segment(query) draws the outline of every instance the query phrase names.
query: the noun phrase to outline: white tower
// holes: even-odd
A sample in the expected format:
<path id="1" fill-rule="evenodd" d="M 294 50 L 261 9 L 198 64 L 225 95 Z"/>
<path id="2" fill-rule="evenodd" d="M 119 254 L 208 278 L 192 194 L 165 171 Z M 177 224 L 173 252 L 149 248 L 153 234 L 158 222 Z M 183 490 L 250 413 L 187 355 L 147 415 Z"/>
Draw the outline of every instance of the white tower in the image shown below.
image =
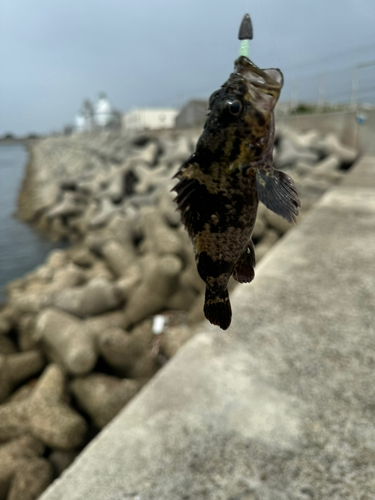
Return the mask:
<path id="1" fill-rule="evenodd" d="M 104 127 L 110 123 L 112 119 L 112 108 L 109 102 L 105 93 L 100 93 L 98 101 L 95 105 L 94 114 L 94 120 L 96 125 L 100 127 Z"/>
<path id="2" fill-rule="evenodd" d="M 87 125 L 85 116 L 81 113 L 78 113 L 75 118 L 75 132 L 77 133 L 81 133 L 87 130 Z"/>

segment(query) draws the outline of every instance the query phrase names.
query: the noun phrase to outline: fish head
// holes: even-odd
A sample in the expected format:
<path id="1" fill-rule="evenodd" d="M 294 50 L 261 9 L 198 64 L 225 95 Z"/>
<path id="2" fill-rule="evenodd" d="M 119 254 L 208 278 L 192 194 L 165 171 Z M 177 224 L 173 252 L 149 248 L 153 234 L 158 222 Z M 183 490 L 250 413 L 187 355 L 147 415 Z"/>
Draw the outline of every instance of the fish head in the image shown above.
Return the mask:
<path id="1" fill-rule="evenodd" d="M 280 94 L 283 83 L 283 75 L 279 69 L 260 69 L 245 56 L 240 56 L 235 62 L 234 71 L 220 89 L 213 93 L 209 100 L 209 108 L 204 130 L 197 144 L 197 152 L 201 150 L 212 155 L 219 161 L 225 161 L 233 167 L 242 168 L 250 163 L 261 159 L 267 152 L 272 151 L 274 136 L 274 109 Z"/>

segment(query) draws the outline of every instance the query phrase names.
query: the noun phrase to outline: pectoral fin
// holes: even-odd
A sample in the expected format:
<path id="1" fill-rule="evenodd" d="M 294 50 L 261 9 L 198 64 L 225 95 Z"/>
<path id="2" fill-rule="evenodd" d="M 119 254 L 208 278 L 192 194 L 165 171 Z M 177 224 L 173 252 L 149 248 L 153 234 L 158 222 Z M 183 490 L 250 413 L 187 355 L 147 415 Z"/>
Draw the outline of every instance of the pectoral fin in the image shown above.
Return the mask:
<path id="1" fill-rule="evenodd" d="M 245 249 L 245 250 L 238 260 L 233 271 L 232 275 L 234 279 L 240 283 L 249 283 L 253 280 L 255 275 L 254 271 L 255 263 L 255 253 L 253 243 L 251 239 Z"/>
<path id="2" fill-rule="evenodd" d="M 258 198 L 265 206 L 291 223 L 295 223 L 298 212 L 298 208 L 301 204 L 294 182 L 288 175 L 281 171 L 273 169 L 272 171 L 261 170 L 257 170 L 256 177 L 256 183 Z"/>

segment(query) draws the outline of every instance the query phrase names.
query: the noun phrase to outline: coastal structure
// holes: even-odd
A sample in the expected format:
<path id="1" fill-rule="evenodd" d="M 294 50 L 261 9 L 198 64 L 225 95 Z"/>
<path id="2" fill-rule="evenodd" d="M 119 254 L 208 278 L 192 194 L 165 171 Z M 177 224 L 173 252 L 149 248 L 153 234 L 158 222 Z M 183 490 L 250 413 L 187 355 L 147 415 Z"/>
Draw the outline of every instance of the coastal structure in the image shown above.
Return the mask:
<path id="1" fill-rule="evenodd" d="M 76 115 L 75 120 L 75 122 L 74 129 L 76 133 L 80 133 L 84 132 L 88 130 L 87 125 L 88 125 L 84 116 L 82 112 L 80 112 Z"/>
<path id="2" fill-rule="evenodd" d="M 113 112 L 112 107 L 108 99 L 106 94 L 102 92 L 99 94 L 99 98 L 94 107 L 94 124 L 98 127 L 103 128 L 110 124 L 113 116 Z"/>
<path id="3" fill-rule="evenodd" d="M 94 113 L 95 113 L 93 105 L 89 99 L 84 100 L 84 101 L 82 105 L 82 114 L 85 120 L 85 123 L 88 130 L 92 130 L 94 125 Z"/>
<path id="4" fill-rule="evenodd" d="M 123 115 L 122 125 L 124 129 L 131 130 L 162 129 L 173 128 L 175 125 L 175 120 L 178 113 L 178 110 L 174 108 L 136 108 Z"/>
<path id="5" fill-rule="evenodd" d="M 254 230 L 257 276 L 250 289 L 238 287 L 233 303 L 236 313 L 232 327 L 225 335 L 207 330 L 194 337 L 194 327 L 202 318 L 204 285 L 196 270 L 194 255 L 186 232 L 181 230 L 170 192 L 174 170 L 192 154 L 198 134 L 194 129 L 152 134 L 113 134 L 106 130 L 74 137 L 48 137 L 32 144 L 33 165 L 20 197 L 19 216 L 48 231 L 54 239 L 67 238 L 73 246 L 53 251 L 43 265 L 7 286 L 9 304 L 0 311 L 0 358 L 3 368 L 0 380 L 0 464 L 0 484 L 10 485 L 7 499 L 24 498 L 32 478 L 36 499 L 56 476 L 62 476 L 42 495 L 41 500 L 89 497 L 94 500 L 136 493 L 144 497 L 171 498 L 175 491 L 187 491 L 195 500 L 217 497 L 225 489 L 227 499 L 245 493 L 232 482 L 240 476 L 266 478 L 252 487 L 259 498 L 293 498 L 295 490 L 310 488 L 315 498 L 331 498 L 332 486 L 339 488 L 337 498 L 352 498 L 345 493 L 353 472 L 351 457 L 366 457 L 356 469 L 355 496 L 370 494 L 368 482 L 375 465 L 366 454 L 374 431 L 365 401 L 358 404 L 358 394 L 375 399 L 369 392 L 373 370 L 371 363 L 358 363 L 358 345 L 368 355 L 371 337 L 367 322 L 373 301 L 367 300 L 358 312 L 355 306 L 375 294 L 364 277 L 371 267 L 374 230 L 371 179 L 374 159 L 366 159 L 358 167 L 364 188 L 357 189 L 361 178 L 344 169 L 359 153 L 330 134 L 294 131 L 285 125 L 278 128 L 278 146 L 275 151 L 275 167 L 290 170 L 297 179 L 304 212 L 294 229 L 260 204 Z M 86 444 L 91 429 L 101 429 L 117 415 L 115 419 L 72 464 L 73 460 Z M 208 464 L 209 484 L 201 473 L 188 465 L 195 461 Z M 327 464 L 327 469 L 309 486 L 314 465 Z M 279 471 L 277 492 L 273 477 L 267 476 L 270 460 L 273 471 Z M 348 429 L 360 437 L 345 441 L 349 423 L 362 424 Z M 223 487 L 216 482 L 218 466 L 223 473 Z M 158 325 L 164 317 L 170 321 L 162 333 Z M 166 365 L 146 387 L 144 383 L 162 366 Z M 74 398 L 73 406 L 64 398 L 68 389 Z M 170 480 L 160 479 L 160 462 Z M 163 449 L 160 444 L 167 435 L 173 438 Z M 180 450 L 194 450 L 186 465 L 186 454 Z M 142 456 L 152 457 L 142 470 Z M 341 361 L 354 360 L 350 371 Z M 125 405 L 142 387 L 141 391 L 126 409 Z M 363 131 L 371 125 L 369 112 Z M 308 357 L 308 371 L 300 368 Z M 152 483 L 145 485 L 144 470 Z M 316 208 L 325 190 L 325 201 Z M 345 419 L 337 425 L 337 414 Z M 323 308 L 329 302 L 329 315 Z M 338 459 L 332 468 L 332 455 Z M 69 472 L 60 475 L 70 463 Z M 298 478 L 293 472 L 301 466 Z M 343 481 L 337 482 L 337 469 Z M 18 400 L 20 391 L 27 396 Z M 274 320 L 281 313 L 282 322 Z"/>
<path id="6" fill-rule="evenodd" d="M 75 118 L 75 129 L 76 133 L 79 133 L 106 128 L 113 128 L 113 126 L 121 126 L 121 120 L 118 115 L 122 115 L 118 111 L 114 110 L 107 96 L 103 91 L 99 95 L 98 99 L 94 105 L 88 99 L 84 100 L 80 111 Z"/>

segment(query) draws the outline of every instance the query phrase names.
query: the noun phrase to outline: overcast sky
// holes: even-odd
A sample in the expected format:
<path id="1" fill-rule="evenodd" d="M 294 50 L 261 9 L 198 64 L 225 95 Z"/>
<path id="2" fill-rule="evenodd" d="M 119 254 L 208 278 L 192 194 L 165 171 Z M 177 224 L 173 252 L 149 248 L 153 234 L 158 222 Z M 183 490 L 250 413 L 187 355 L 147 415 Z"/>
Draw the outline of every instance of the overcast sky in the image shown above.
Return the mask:
<path id="1" fill-rule="evenodd" d="M 279 67 L 284 73 L 286 81 L 281 100 L 290 100 L 292 81 L 300 99 L 316 99 L 319 73 L 326 73 L 327 99 L 339 101 L 347 98 L 350 86 L 350 69 L 357 62 L 375 60 L 375 0 L 224 0 L 0 0 L 0 135 L 7 131 L 22 134 L 33 132 L 43 133 L 61 129 L 66 124 L 72 124 L 84 98 L 95 100 L 99 91 L 106 91 L 113 106 L 123 111 L 146 106 L 180 106 L 190 98 L 207 97 L 228 78 L 239 48 L 237 37 L 239 25 L 244 14 L 249 11 L 253 22 L 254 39 L 251 43 L 250 57 L 260 67 Z M 360 88 L 364 100 L 374 100 L 375 77 L 374 67 L 361 70 Z"/>

